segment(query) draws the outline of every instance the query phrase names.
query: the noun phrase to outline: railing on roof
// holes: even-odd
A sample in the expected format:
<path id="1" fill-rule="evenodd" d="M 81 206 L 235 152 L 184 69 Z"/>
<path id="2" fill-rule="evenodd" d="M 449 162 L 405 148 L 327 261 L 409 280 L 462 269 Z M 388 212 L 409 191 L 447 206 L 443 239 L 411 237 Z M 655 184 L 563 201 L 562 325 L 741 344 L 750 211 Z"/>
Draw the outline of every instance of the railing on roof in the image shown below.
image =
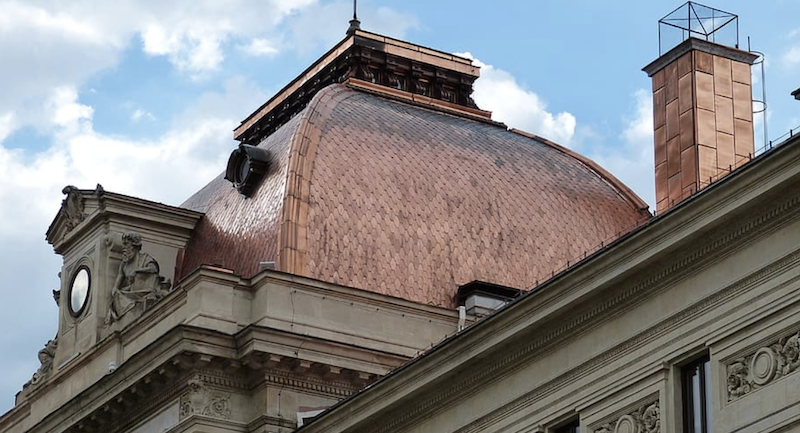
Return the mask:
<path id="1" fill-rule="evenodd" d="M 648 218 L 637 220 L 634 225 L 625 230 L 619 231 L 588 250 L 570 260 L 568 260 L 560 266 L 549 271 L 537 278 L 533 284 L 528 285 L 526 289 L 530 290 L 546 282 L 567 271 L 573 266 L 598 253 L 605 248 L 641 227 L 647 225 L 659 215 L 654 210 L 652 218 Z M 739 159 L 734 164 L 720 170 L 717 176 L 710 178 L 706 181 L 700 181 L 700 189 L 694 190 L 671 203 L 670 211 L 674 205 L 705 190 L 705 188 L 725 178 L 737 169 L 758 156 L 764 155 L 788 142 L 792 138 L 800 134 L 800 125 L 790 130 L 786 133 L 775 139 L 770 141 L 761 148 L 756 149 L 754 153 Z"/>
<path id="2" fill-rule="evenodd" d="M 687 39 L 693 37 L 721 44 L 739 48 L 738 16 L 734 14 L 693 2 L 689 1 L 671 12 L 659 21 L 659 51 L 660 55 Z"/>

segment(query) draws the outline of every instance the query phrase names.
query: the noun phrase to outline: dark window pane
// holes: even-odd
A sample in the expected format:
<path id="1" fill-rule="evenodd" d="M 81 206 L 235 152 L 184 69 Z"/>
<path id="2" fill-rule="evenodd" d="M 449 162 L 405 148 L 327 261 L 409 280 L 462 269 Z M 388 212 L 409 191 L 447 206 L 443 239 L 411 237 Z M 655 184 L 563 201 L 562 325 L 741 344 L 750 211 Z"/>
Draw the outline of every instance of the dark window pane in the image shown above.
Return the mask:
<path id="1" fill-rule="evenodd" d="M 683 401 L 684 415 L 684 430 L 688 433 L 707 433 L 713 431 L 713 422 L 711 416 L 713 409 L 711 398 L 712 394 L 711 385 L 711 380 L 710 361 L 707 357 L 686 365 L 682 370 Z"/>
<path id="2" fill-rule="evenodd" d="M 554 433 L 580 433 L 579 421 L 575 421 L 563 426 L 556 429 L 555 429 Z"/>

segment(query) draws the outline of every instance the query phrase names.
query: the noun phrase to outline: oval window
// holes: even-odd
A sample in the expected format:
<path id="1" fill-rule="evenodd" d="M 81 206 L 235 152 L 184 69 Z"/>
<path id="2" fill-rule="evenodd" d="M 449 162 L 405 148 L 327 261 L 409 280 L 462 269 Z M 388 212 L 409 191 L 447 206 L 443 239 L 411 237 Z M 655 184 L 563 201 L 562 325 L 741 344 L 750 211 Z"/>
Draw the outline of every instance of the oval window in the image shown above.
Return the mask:
<path id="1" fill-rule="evenodd" d="M 81 267 L 76 273 L 73 278 L 69 290 L 69 305 L 70 313 L 74 316 L 78 316 L 82 311 L 87 303 L 91 281 L 89 270 L 85 267 Z"/>

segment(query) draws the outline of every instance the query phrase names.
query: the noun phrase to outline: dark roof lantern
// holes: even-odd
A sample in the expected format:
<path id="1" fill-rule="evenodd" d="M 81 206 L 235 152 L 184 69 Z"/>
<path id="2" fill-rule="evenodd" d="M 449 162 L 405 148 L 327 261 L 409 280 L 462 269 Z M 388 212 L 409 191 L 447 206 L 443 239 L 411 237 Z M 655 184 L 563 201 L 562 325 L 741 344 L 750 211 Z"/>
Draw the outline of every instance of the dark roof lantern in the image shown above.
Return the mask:
<path id="1" fill-rule="evenodd" d="M 239 193 L 249 197 L 254 189 L 267 172 L 269 167 L 270 155 L 268 151 L 255 146 L 242 143 L 239 147 L 232 152 L 229 158 L 224 178 L 232 183 Z"/>

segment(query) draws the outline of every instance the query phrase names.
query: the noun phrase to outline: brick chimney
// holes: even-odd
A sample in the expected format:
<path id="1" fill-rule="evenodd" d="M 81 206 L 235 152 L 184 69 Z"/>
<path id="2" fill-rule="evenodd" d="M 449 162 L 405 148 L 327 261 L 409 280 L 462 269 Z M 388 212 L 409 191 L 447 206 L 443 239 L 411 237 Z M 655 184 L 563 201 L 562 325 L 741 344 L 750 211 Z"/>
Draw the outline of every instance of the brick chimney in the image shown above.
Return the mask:
<path id="1" fill-rule="evenodd" d="M 749 160 L 754 151 L 751 75 L 751 66 L 758 56 L 745 51 L 696 38 L 689 38 L 642 69 L 652 78 L 653 87 L 656 197 L 658 214 L 663 212 Z"/>

